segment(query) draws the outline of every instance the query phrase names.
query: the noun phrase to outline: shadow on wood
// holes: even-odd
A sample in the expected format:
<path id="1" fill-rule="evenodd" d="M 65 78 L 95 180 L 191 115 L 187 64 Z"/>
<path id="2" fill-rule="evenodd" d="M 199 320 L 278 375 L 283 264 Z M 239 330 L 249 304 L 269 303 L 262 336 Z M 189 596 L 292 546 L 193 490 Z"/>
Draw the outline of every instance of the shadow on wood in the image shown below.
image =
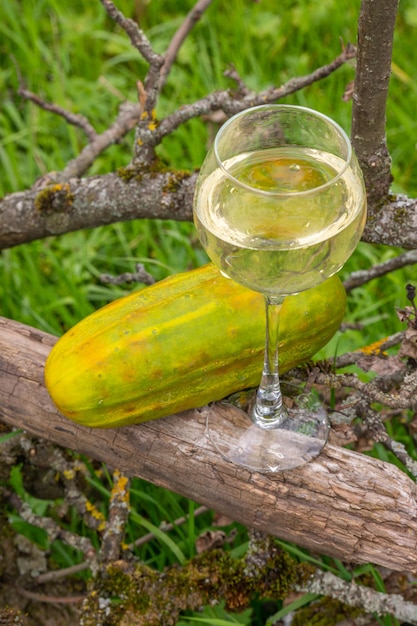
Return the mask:
<path id="1" fill-rule="evenodd" d="M 408 476 L 393 465 L 329 444 L 317 459 L 298 469 L 267 476 L 240 469 L 222 460 L 205 436 L 205 409 L 190 411 L 143 424 L 115 429 L 90 429 L 69 421 L 56 410 L 43 383 L 43 371 L 46 358 L 56 338 L 38 330 L 0 317 L 0 419 L 7 424 L 116 467 L 130 476 L 138 476 L 190 498 L 249 526 L 320 553 L 336 557 L 348 562 L 370 562 L 401 571 L 417 571 L 417 531 L 416 486 Z"/>

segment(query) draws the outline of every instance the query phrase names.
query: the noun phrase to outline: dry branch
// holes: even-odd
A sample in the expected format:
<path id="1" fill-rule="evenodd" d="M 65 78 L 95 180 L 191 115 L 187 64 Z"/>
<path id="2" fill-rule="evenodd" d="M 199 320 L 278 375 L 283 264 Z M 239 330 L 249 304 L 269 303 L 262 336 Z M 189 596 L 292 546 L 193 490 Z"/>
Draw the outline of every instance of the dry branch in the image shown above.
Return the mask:
<path id="1" fill-rule="evenodd" d="M 388 92 L 391 68 L 393 38 L 395 22 L 399 0 L 381 0 L 377 3 L 365 0 L 361 4 L 358 26 L 358 44 L 357 67 L 352 115 L 352 142 L 355 148 L 363 171 L 369 199 L 372 209 L 388 197 L 392 179 L 391 172 L 391 160 L 386 143 L 386 103 Z"/>
<path id="2" fill-rule="evenodd" d="M 144 84 L 144 102 L 140 104 L 124 103 L 111 126 L 88 143 L 80 153 L 68 163 L 62 172 L 53 172 L 45 176 L 30 190 L 7 195 L 0 203 L 0 250 L 53 235 L 140 218 L 190 220 L 192 215 L 192 200 L 196 174 L 171 171 L 155 172 L 155 166 L 149 167 L 155 157 L 154 149 L 168 135 L 181 125 L 193 118 L 221 110 L 231 115 L 251 106 L 273 102 L 328 76 L 356 55 L 354 47 L 349 45 L 333 61 L 305 76 L 293 78 L 278 88 L 272 87 L 260 92 L 244 91 L 239 87 L 240 97 L 229 90 L 215 92 L 189 105 L 185 105 L 162 120 L 154 121 L 152 116 L 159 88 L 158 80 L 162 57 L 156 56 Z M 80 179 L 101 152 L 128 133 L 137 123 L 133 165 L 121 174 L 114 173 L 96 177 Z M 153 60 L 152 51 L 144 35 L 131 20 L 125 20 L 109 1 L 103 0 L 103 4 L 128 32 L 138 48 L 137 39 L 146 43 L 146 59 Z M 48 104 L 53 111 L 55 105 Z"/>
<path id="3" fill-rule="evenodd" d="M 345 290 L 348 294 L 353 289 L 366 283 L 374 279 L 385 275 L 408 265 L 417 264 L 417 249 L 408 251 L 398 256 L 392 258 L 380 264 L 368 268 L 370 269 L 354 271 L 344 283 Z"/>
<path id="4" fill-rule="evenodd" d="M 197 21 L 201 19 L 202 15 L 212 2 L 214 0 L 198 0 L 196 4 L 192 8 L 187 15 L 184 21 L 180 26 L 174 35 L 166 51 L 161 76 L 161 85 L 163 85 L 176 58 L 179 50 L 182 44 Z"/>
<path id="5" fill-rule="evenodd" d="M 210 0 L 199 0 L 173 37 L 164 56 L 157 54 L 143 32 L 136 23 L 124 16 L 110 0 L 101 0 L 109 15 L 126 33 L 134 47 L 150 65 L 143 83 L 139 81 L 140 103 L 124 103 L 113 125 L 98 136 L 91 127 L 90 141 L 77 157 L 69 162 L 63 172 L 49 174 L 39 182 L 49 201 L 45 213 L 45 198 L 32 190 L 5 196 L 0 205 L 0 249 L 57 234 L 138 218 L 190 219 L 192 212 L 192 197 L 195 175 L 186 176 L 186 192 L 179 183 L 179 198 L 170 192 L 176 187 L 167 181 L 178 181 L 179 175 L 175 172 L 151 176 L 148 168 L 155 157 L 155 148 L 164 138 L 190 119 L 222 111 L 227 116 L 259 104 L 276 101 L 328 76 L 356 55 L 354 47 L 348 44 L 334 60 L 305 76 L 296 77 L 279 87 L 273 87 L 258 93 L 251 91 L 233 70 L 227 75 L 236 82 L 237 90 L 217 91 L 191 104 L 187 104 L 160 121 L 154 119 L 154 108 L 172 63 L 184 38 L 209 4 Z M 371 243 L 379 243 L 411 249 L 417 249 L 417 202 L 404 196 L 389 197 L 391 159 L 386 149 L 385 130 L 385 107 L 389 81 L 393 33 L 398 0 L 385 0 L 376 7 L 374 2 L 363 0 L 361 10 L 358 35 L 358 63 L 354 97 L 352 139 L 365 175 L 368 192 L 370 217 L 363 239 Z M 132 129 L 136 124 L 132 178 L 128 187 L 122 188 L 116 174 L 82 180 L 74 179 L 84 174 L 97 156 Z M 62 111 L 52 103 L 39 103 L 51 111 L 68 117 L 69 123 L 74 123 L 72 113 Z M 68 193 L 57 193 L 56 184 L 68 184 Z M 92 197 L 92 207 L 85 199 Z M 36 102 L 37 96 L 32 94 L 30 98 Z M 84 127 L 89 122 L 83 118 Z"/>
<path id="6" fill-rule="evenodd" d="M 265 476 L 237 468 L 223 461 L 213 449 L 205 436 L 205 410 L 195 410 L 140 425 L 108 430 L 82 427 L 61 416 L 54 407 L 43 384 L 43 371 L 45 360 L 56 338 L 19 323 L 0 318 L 0 419 L 11 426 L 24 429 L 34 435 L 88 455 L 118 469 L 127 475 L 138 476 L 210 507 L 248 526 L 296 543 L 309 549 L 351 562 L 371 562 L 402 571 L 415 571 L 417 567 L 417 527 L 416 486 L 408 476 L 393 465 L 329 444 L 318 459 L 299 469 L 272 476 Z"/>
<path id="7" fill-rule="evenodd" d="M 417 624 L 417 608 L 415 604 L 411 602 L 405 602 L 401 595 L 386 595 L 354 582 L 346 583 L 330 572 L 323 572 L 317 571 L 311 581 L 304 585 L 300 586 L 300 590 L 312 593 L 318 593 L 332 597 L 351 606 L 359 607 L 370 613 L 375 613 L 379 615 L 388 614 L 394 614 L 398 619 L 406 621 L 409 624 Z"/>
<path id="8" fill-rule="evenodd" d="M 75 230 L 142 218 L 186 220 L 190 220 L 192 215 L 192 200 L 196 174 L 175 176 L 175 173 L 163 172 L 157 174 L 131 175 L 115 174 L 79 179 L 71 179 L 67 184 L 54 183 L 43 189 L 35 189 L 6 196 L 0 204 L 0 249 L 6 248 L 53 235 L 58 235 Z"/>
<path id="9" fill-rule="evenodd" d="M 192 201 L 197 174 L 169 171 L 142 174 L 126 171 L 81 179 L 75 178 L 63 184 L 50 178 L 48 186 L 43 189 L 33 189 L 7 195 L 0 202 L 0 250 L 52 236 L 87 228 L 92 228 L 117 222 L 148 218 L 187 221 L 192 220 Z M 371 243 L 398 246 L 410 250 L 417 249 L 417 201 L 398 196 L 378 210 L 378 216 L 369 221 L 363 240 Z"/>
<path id="10" fill-rule="evenodd" d="M 89 120 L 82 115 L 73 113 L 53 103 L 47 102 L 38 95 L 26 89 L 23 86 L 18 89 L 18 94 L 25 99 L 33 102 L 41 108 L 62 117 L 71 125 L 78 127 L 83 130 L 88 140 L 92 142 L 96 139 L 97 135 L 96 131 L 90 123 Z"/>

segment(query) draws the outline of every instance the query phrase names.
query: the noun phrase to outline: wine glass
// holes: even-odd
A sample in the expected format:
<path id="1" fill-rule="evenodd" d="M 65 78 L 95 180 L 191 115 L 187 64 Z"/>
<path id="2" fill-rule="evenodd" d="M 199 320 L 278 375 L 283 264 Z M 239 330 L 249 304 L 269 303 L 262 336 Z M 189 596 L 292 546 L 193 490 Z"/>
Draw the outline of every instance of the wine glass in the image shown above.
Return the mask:
<path id="1" fill-rule="evenodd" d="M 346 133 L 327 116 L 306 107 L 276 104 L 250 108 L 231 117 L 220 129 L 201 169 L 197 182 L 194 201 L 194 219 L 200 240 L 208 255 L 224 276 L 264 295 L 266 304 L 266 342 L 264 364 L 260 385 L 253 403 L 247 412 L 231 405 L 223 417 L 221 407 L 208 412 L 207 431 L 210 439 L 223 457 L 252 471 L 275 472 L 296 467 L 316 457 L 326 443 L 329 429 L 327 415 L 316 395 L 305 388 L 284 405 L 278 373 L 278 331 L 279 313 L 284 297 L 313 287 L 340 270 L 359 242 L 366 220 L 366 196 L 361 172 Z"/>

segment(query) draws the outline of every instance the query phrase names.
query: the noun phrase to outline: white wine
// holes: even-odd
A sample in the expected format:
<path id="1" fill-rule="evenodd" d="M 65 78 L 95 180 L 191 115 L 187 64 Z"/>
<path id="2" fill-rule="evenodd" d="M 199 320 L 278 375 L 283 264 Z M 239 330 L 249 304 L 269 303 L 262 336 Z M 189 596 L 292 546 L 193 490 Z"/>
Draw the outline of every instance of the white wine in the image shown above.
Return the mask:
<path id="1" fill-rule="evenodd" d="M 281 147 L 242 154 L 224 163 L 224 170 L 218 167 L 200 181 L 194 210 L 195 222 L 202 243 L 212 261 L 219 267 L 223 274 L 252 289 L 273 296 L 283 296 L 300 292 L 319 283 L 338 271 L 344 264 L 358 244 L 365 224 L 366 200 L 362 184 L 358 184 L 359 169 L 355 159 L 344 169 L 344 162 L 331 154 L 315 150 L 295 147 Z"/>

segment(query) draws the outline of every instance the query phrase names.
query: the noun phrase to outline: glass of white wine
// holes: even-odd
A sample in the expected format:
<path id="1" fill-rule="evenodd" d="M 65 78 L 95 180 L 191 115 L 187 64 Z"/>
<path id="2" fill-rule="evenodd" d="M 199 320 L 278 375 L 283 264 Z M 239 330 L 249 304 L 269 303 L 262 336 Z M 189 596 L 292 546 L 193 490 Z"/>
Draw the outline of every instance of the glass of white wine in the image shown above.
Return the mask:
<path id="1" fill-rule="evenodd" d="M 209 257 L 225 276 L 264 295 L 266 304 L 266 348 L 261 382 L 251 407 L 246 412 L 232 405 L 223 418 L 219 410 L 209 410 L 207 421 L 208 436 L 223 458 L 253 471 L 274 472 L 294 468 L 316 457 L 326 443 L 329 429 L 327 415 L 316 395 L 304 389 L 284 405 L 278 373 L 278 330 L 279 314 L 284 297 L 313 287 L 337 272 L 351 255 L 359 242 L 366 221 L 366 194 L 360 169 L 347 135 L 337 124 L 325 115 L 305 107 L 275 104 L 258 106 L 241 112 L 229 119 L 220 129 L 200 171 L 195 192 L 194 219 L 201 242 Z"/>

